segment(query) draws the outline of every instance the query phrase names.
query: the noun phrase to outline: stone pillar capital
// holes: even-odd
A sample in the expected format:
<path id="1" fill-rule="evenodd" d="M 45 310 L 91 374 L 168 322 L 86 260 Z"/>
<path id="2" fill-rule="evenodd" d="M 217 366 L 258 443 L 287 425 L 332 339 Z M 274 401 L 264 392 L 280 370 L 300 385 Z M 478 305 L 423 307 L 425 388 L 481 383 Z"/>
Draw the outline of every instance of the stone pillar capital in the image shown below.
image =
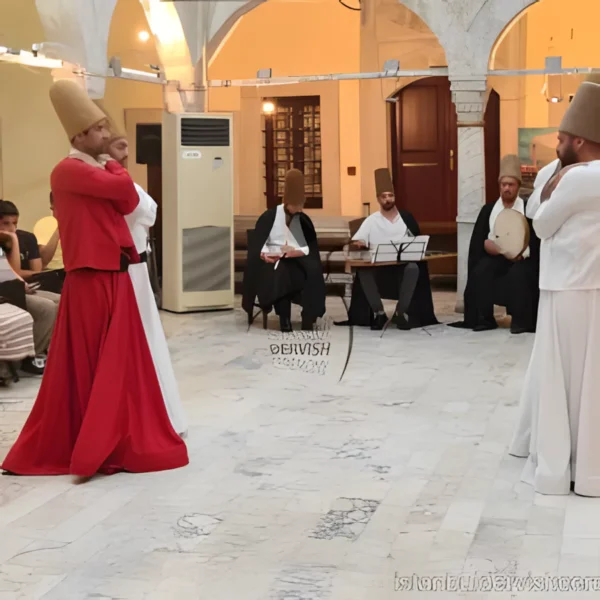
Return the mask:
<path id="1" fill-rule="evenodd" d="M 483 120 L 487 90 L 487 83 L 486 78 L 475 77 L 461 77 L 451 78 L 451 85 L 452 99 L 456 107 L 458 127 L 483 127 Z"/>

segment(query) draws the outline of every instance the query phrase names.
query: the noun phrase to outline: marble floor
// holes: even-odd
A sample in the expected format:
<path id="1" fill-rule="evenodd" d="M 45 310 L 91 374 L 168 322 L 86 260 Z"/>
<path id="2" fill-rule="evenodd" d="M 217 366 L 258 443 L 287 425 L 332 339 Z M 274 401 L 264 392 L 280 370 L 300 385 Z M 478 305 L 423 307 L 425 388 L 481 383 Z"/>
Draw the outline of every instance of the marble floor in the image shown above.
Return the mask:
<path id="1" fill-rule="evenodd" d="M 348 329 L 333 328 L 328 344 L 328 375 L 309 370 L 273 368 L 272 348 L 276 334 L 262 331 L 258 323 L 248 333 L 243 312 L 165 316 L 165 326 L 190 423 L 189 446 L 191 462 L 187 468 L 165 473 L 100 477 L 76 486 L 69 477 L 37 478 L 0 477 L 0 600 L 26 599 L 67 600 L 389 600 L 397 598 L 432 599 L 597 598 L 600 592 L 533 592 L 537 586 L 591 585 L 589 577 L 600 576 L 600 501 L 576 497 L 543 497 L 518 480 L 523 461 L 506 455 L 533 336 L 510 336 L 507 329 L 478 334 L 437 326 L 405 333 L 390 328 L 383 337 L 368 330 L 354 330 L 352 352 L 341 382 L 349 345 Z M 31 378 L 0 392 L 0 458 L 4 456 L 30 410 L 39 382 Z M 445 321 L 452 320 L 453 293 L 435 293 L 438 316 Z M 344 312 L 340 300 L 331 299 L 327 310 L 338 319 Z M 447 586 L 451 590 L 431 592 L 433 586 Z"/>

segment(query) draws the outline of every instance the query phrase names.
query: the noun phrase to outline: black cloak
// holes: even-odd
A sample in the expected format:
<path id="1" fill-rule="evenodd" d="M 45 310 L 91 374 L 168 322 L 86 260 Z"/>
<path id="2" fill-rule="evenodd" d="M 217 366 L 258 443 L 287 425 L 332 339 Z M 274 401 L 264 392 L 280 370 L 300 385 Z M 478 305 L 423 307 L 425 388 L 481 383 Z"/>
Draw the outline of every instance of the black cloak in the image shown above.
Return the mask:
<path id="1" fill-rule="evenodd" d="M 481 307 L 478 301 L 476 290 L 481 288 L 482 271 L 498 263 L 501 275 L 490 278 L 494 303 L 505 306 L 508 314 L 513 317 L 513 322 L 518 321 L 518 325 L 533 331 L 536 325 L 539 300 L 539 280 L 540 240 L 535 233 L 531 219 L 527 219 L 530 231 L 530 258 L 513 262 L 501 256 L 490 256 L 486 251 L 484 246 L 490 232 L 489 221 L 495 202 L 482 207 L 476 221 L 470 242 L 468 260 L 468 275 L 464 298 L 464 327 L 473 328 L 478 325 L 478 318 Z"/>
<path id="2" fill-rule="evenodd" d="M 273 208 L 264 212 L 258 219 L 254 230 L 249 233 L 247 262 L 242 285 L 242 306 L 251 320 L 258 296 L 258 306 L 268 313 L 276 302 L 285 297 L 291 297 L 292 302 L 303 306 L 303 316 L 318 318 L 325 314 L 325 285 L 317 238 L 313 223 L 308 215 L 301 213 L 295 214 L 289 228 L 293 228 L 293 220 L 298 219 L 310 253 L 306 257 L 282 259 L 276 270 L 273 264 L 265 263 L 260 256 L 263 248 L 270 235 L 275 220 L 277 208 Z"/>
<path id="3" fill-rule="evenodd" d="M 428 264 L 425 260 L 417 263 L 419 270 L 419 276 L 413 297 L 408 309 L 409 325 L 414 328 L 440 324 L 435 315 L 429 275 Z M 372 312 L 359 279 L 355 277 L 352 290 L 351 304 L 349 311 L 349 324 L 357 326 L 370 326 L 373 317 Z M 398 300 L 398 269 L 404 269 L 403 265 L 375 268 L 375 276 L 378 289 L 382 299 L 393 300 Z M 420 235 L 420 229 L 418 223 L 410 212 L 401 210 L 400 215 L 407 227 L 414 237 Z"/>

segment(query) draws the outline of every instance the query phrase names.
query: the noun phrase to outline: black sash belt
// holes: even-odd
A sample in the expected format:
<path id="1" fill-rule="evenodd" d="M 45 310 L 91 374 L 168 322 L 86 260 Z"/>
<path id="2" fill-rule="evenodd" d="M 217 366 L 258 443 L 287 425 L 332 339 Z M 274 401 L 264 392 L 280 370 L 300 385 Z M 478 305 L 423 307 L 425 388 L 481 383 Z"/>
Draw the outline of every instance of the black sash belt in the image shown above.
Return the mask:
<path id="1" fill-rule="evenodd" d="M 130 264 L 130 257 L 123 253 L 120 256 L 120 265 L 119 272 L 124 272 L 128 271 L 128 268 Z"/>
<path id="2" fill-rule="evenodd" d="M 148 262 L 148 257 L 147 252 L 143 252 L 139 254 L 140 259 L 140 263 L 144 263 Z"/>

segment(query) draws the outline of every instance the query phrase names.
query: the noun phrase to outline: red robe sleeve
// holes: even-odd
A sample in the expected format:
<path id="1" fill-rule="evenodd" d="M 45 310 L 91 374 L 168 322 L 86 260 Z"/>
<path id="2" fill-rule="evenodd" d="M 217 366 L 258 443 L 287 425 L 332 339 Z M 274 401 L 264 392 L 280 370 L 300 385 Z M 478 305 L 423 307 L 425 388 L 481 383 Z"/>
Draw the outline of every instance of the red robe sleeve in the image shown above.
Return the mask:
<path id="1" fill-rule="evenodd" d="M 97 198 L 111 202 L 116 211 L 123 215 L 127 215 L 133 212 L 138 205 L 139 197 L 128 171 L 115 161 L 111 160 L 106 165 L 106 170 L 91 166 L 78 159 L 69 159 L 59 164 L 52 176 L 52 189 L 69 193 Z"/>

